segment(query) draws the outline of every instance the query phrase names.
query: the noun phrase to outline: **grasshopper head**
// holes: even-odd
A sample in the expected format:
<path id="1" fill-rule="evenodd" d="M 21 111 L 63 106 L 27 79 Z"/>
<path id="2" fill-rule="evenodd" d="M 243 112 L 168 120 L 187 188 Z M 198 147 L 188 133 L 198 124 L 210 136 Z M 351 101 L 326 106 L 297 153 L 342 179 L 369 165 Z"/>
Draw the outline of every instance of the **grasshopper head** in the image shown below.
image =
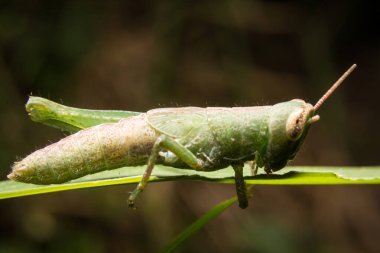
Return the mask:
<path id="1" fill-rule="evenodd" d="M 299 99 L 295 99 L 293 100 L 273 105 L 269 116 L 268 135 L 268 141 L 265 155 L 263 160 L 266 172 L 276 171 L 285 167 L 288 161 L 293 159 L 300 148 L 307 134 L 309 128 L 311 124 L 319 119 L 319 116 L 314 116 L 314 109 L 312 105 Z"/>
<path id="2" fill-rule="evenodd" d="M 264 164 L 266 172 L 276 171 L 284 167 L 289 160 L 293 159 L 301 146 L 307 134 L 309 128 L 311 124 L 319 120 L 319 115 L 314 116 L 315 112 L 337 88 L 352 72 L 358 66 L 354 63 L 331 87 L 318 101 L 314 106 L 299 99 L 295 99 L 288 102 L 281 103 L 274 105 L 271 109 L 268 130 L 268 140 L 266 152 L 263 156 L 262 163 Z"/>

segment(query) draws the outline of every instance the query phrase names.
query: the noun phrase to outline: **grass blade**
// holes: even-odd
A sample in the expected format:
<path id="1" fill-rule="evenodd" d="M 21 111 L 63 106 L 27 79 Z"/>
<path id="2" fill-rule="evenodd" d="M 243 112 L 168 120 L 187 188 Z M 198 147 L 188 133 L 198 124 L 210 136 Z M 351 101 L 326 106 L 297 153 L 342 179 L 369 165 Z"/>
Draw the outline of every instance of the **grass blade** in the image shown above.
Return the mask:
<path id="1" fill-rule="evenodd" d="M 250 176 L 248 167 L 245 171 L 245 180 L 247 184 L 262 185 L 340 185 L 344 184 L 348 185 L 367 184 L 380 184 L 380 167 L 322 167 L 305 166 L 301 167 L 287 167 L 271 175 L 261 174 L 254 176 Z M 0 182 L 0 199 L 10 198 L 30 195 L 53 192 L 85 188 L 124 184 L 130 184 L 139 182 L 145 169 L 145 165 L 140 167 L 125 167 L 114 170 L 104 171 L 79 178 L 63 184 L 47 185 L 38 185 L 15 182 L 7 180 Z M 212 172 L 202 172 L 193 170 L 177 169 L 171 167 L 161 166 L 155 166 L 150 181 L 196 180 L 201 181 L 234 184 L 234 173 L 232 168 L 228 168 Z"/>
<path id="2" fill-rule="evenodd" d="M 220 214 L 226 209 L 232 205 L 233 203 L 237 201 L 237 197 L 235 196 L 231 198 L 220 203 L 214 207 L 209 211 L 203 215 L 196 221 L 179 234 L 167 245 L 159 252 L 163 253 L 168 253 L 173 252 L 194 234 L 215 218 Z"/>

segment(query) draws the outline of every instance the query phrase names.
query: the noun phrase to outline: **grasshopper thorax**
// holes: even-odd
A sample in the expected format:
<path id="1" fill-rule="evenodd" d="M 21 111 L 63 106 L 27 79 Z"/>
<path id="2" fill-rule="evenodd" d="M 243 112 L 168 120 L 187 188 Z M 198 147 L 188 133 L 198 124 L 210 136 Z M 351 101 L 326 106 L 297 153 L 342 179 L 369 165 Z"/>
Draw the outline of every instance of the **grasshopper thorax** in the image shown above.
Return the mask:
<path id="1" fill-rule="evenodd" d="M 307 134 L 309 128 L 312 123 L 312 118 L 314 115 L 314 109 L 312 105 L 299 99 L 295 99 L 288 102 L 279 103 L 272 106 L 269 114 L 268 125 L 268 141 L 265 153 L 263 157 L 263 163 L 266 171 L 269 172 L 276 171 L 286 166 L 287 162 L 293 159 L 301 146 Z"/>

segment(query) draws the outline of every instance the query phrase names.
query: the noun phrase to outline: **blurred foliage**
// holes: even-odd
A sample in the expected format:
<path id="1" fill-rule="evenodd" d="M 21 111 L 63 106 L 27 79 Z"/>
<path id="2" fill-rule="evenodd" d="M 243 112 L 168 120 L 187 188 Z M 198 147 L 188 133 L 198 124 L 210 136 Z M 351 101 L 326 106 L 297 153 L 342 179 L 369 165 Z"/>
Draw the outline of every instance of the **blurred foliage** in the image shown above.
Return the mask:
<path id="1" fill-rule="evenodd" d="M 299 97 L 314 103 L 336 78 L 352 63 L 358 63 L 358 69 L 320 110 L 321 120 L 311 131 L 302 150 L 292 165 L 378 165 L 379 122 L 376 117 L 380 76 L 380 42 L 378 9 L 369 2 L 357 1 L 200 1 L 55 1 L 0 1 L 0 133 L 0 174 L 4 179 L 13 161 L 63 136 L 58 131 L 30 122 L 24 111 L 24 104 L 31 93 L 82 108 L 144 111 L 151 108 L 167 106 L 238 106 L 271 104 Z M 142 207 L 138 212 L 127 211 L 126 196 L 131 187 L 119 186 L 5 200 L 0 202 L 0 252 L 153 252 L 166 244 L 170 238 L 215 203 L 227 198 L 235 190 L 231 186 L 192 182 L 152 184 L 139 200 Z M 285 252 L 379 252 L 377 236 L 380 231 L 380 191 L 377 186 L 324 186 L 312 187 L 290 186 L 256 186 L 253 204 L 245 211 L 232 207 L 198 233 L 180 252 L 277 252 L 279 248 Z"/>

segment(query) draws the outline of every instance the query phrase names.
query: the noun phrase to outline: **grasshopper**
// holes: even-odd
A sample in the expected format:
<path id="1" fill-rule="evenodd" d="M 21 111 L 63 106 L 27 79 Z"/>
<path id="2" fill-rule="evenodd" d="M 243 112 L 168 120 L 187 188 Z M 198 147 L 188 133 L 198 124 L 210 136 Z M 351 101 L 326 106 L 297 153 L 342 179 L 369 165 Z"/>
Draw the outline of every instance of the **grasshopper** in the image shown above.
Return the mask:
<path id="1" fill-rule="evenodd" d="M 91 111 L 71 112 L 70 118 L 66 123 L 58 122 L 61 128 L 72 127 L 75 121 L 72 117 L 80 115 L 89 119 L 94 126 L 82 130 L 44 148 L 36 151 L 20 161 L 14 163 L 8 178 L 17 181 L 36 184 L 59 184 L 85 175 L 126 166 L 147 165 L 141 181 L 129 197 L 129 206 L 133 208 L 137 196 L 146 186 L 155 164 L 161 164 L 178 168 L 192 169 L 202 171 L 213 171 L 232 166 L 235 173 L 236 189 L 240 207 L 245 209 L 248 205 L 247 191 L 243 176 L 243 167 L 245 162 L 250 162 L 256 174 L 259 167 L 263 167 L 267 174 L 283 169 L 290 160 L 294 159 L 304 140 L 311 125 L 321 118 L 314 113 L 355 68 L 355 63 L 339 78 L 314 106 L 300 99 L 295 99 L 270 106 L 236 107 L 211 107 L 205 108 L 193 107 L 153 109 L 145 113 L 126 112 L 108 113 L 104 112 L 110 122 L 119 120 L 115 123 L 105 123 L 97 125 Z M 55 126 L 54 118 L 51 114 L 46 123 Z M 33 107 L 29 107 L 29 112 L 33 120 Z"/>

